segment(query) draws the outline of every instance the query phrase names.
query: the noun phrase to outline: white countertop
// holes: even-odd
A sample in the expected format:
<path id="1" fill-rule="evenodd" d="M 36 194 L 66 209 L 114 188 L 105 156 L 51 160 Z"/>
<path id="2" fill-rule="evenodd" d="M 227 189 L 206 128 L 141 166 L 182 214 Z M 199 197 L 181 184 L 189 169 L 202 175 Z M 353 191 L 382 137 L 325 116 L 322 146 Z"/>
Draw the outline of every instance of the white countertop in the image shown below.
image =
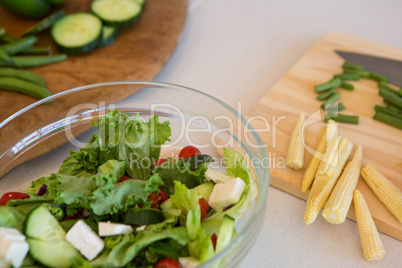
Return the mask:
<path id="1" fill-rule="evenodd" d="M 342 0 L 332 1 L 306 0 L 302 1 L 274 0 L 190 0 L 187 22 L 176 51 L 165 67 L 157 77 L 157 81 L 169 82 L 195 88 L 219 98 L 234 107 L 238 100 L 242 102 L 245 113 L 289 68 L 302 55 L 318 40 L 326 33 L 341 32 L 402 48 L 401 26 L 402 22 L 402 1 L 398 0 L 379 1 L 375 0 Z M 310 226 L 305 226 L 303 218 L 305 201 L 271 187 L 269 191 L 265 218 L 260 236 L 244 261 L 241 267 L 340 267 L 378 266 L 383 267 L 402 267 L 402 242 L 384 234 L 380 234 L 386 253 L 382 261 L 368 262 L 364 260 L 356 223 L 350 220 L 340 225 L 331 225 L 320 217 Z"/>

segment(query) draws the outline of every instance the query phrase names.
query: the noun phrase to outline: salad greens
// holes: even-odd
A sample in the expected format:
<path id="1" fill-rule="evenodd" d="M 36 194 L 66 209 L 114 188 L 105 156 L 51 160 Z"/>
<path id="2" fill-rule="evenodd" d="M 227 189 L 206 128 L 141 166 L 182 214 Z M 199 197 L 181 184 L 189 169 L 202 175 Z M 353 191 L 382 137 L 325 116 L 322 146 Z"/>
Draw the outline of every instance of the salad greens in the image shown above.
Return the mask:
<path id="1" fill-rule="evenodd" d="M 225 214 L 237 220 L 251 204 L 257 193 L 257 185 L 252 179 L 242 155 L 230 149 L 224 149 L 227 176 L 238 177 L 245 182 L 246 186 L 238 202 L 228 209 L 219 212 L 211 211 L 204 220 L 201 215 L 200 193 L 192 188 L 204 184 L 208 163 L 214 160 L 209 156 L 203 155 L 201 162 L 196 165 L 192 161 L 169 158 L 163 163 L 154 167 L 155 162 L 159 159 L 161 146 L 170 140 L 171 130 L 167 121 L 160 123 L 157 116 L 150 118 L 147 123 L 137 115 L 133 117 L 114 109 L 92 125 L 99 129 L 99 134 L 93 134 L 87 145 L 77 151 L 70 151 L 70 156 L 65 159 L 57 172 L 33 181 L 25 192 L 31 197 L 26 199 L 9 201 L 6 206 L 0 206 L 0 226 L 15 228 L 23 232 L 26 219 L 30 217 L 30 212 L 39 206 L 45 206 L 66 232 L 81 218 L 93 231 L 98 232 L 98 223 L 108 221 L 122 223 L 127 210 L 160 210 L 163 214 L 163 221 L 143 226 L 133 226 L 134 232 L 104 238 L 105 247 L 94 260 L 90 261 L 81 256 L 72 258 L 70 264 L 75 267 L 152 267 L 163 258 L 176 258 L 190 256 L 202 262 L 212 258 L 215 253 L 214 244 L 211 239 L 212 234 L 218 234 Z M 163 204 L 155 203 L 154 196 L 159 196 L 163 191 L 168 198 Z M 40 260 L 36 259 L 35 265 L 40 265 Z M 125 177 L 130 177 L 126 180 L 120 180 Z"/>

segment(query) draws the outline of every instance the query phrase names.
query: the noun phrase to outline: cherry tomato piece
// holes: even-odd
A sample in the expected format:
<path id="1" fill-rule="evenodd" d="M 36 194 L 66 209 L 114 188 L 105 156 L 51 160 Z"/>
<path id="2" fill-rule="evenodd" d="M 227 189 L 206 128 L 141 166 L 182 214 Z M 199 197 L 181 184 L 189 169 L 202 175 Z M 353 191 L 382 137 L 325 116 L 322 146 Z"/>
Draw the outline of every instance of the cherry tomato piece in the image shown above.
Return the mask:
<path id="1" fill-rule="evenodd" d="M 148 196 L 148 199 L 152 201 L 151 208 L 159 208 L 160 204 L 161 204 L 167 200 L 168 198 L 166 194 L 163 190 L 160 190 L 158 194 L 157 194 L 153 192 Z"/>
<path id="2" fill-rule="evenodd" d="M 170 258 L 165 258 L 161 260 L 156 264 L 155 268 L 180 268 L 180 266 L 179 262 L 174 259 Z"/>
<path id="3" fill-rule="evenodd" d="M 212 237 L 211 235 L 211 240 L 215 251 L 216 249 L 217 237 L 216 233 L 213 233 Z"/>
<path id="4" fill-rule="evenodd" d="M 21 192 L 8 192 L 4 194 L 3 195 L 0 199 L 0 205 L 5 205 L 11 200 L 20 200 L 25 199 L 30 197 L 29 195 Z"/>
<path id="5" fill-rule="evenodd" d="M 201 198 L 199 199 L 199 203 L 201 214 L 201 222 L 207 215 L 209 210 L 209 206 L 207 201 L 203 198 Z"/>
<path id="6" fill-rule="evenodd" d="M 162 164 L 168 160 L 165 158 L 161 158 L 159 159 L 154 163 L 154 167 L 158 166 Z"/>
<path id="7" fill-rule="evenodd" d="M 180 152 L 178 157 L 180 160 L 197 155 L 201 154 L 201 151 L 197 148 L 193 146 L 189 145 L 189 146 L 184 147 Z"/>
<path id="8" fill-rule="evenodd" d="M 119 183 L 123 182 L 127 180 L 131 180 L 132 178 L 126 176 L 122 176 L 119 180 L 118 183 Z"/>

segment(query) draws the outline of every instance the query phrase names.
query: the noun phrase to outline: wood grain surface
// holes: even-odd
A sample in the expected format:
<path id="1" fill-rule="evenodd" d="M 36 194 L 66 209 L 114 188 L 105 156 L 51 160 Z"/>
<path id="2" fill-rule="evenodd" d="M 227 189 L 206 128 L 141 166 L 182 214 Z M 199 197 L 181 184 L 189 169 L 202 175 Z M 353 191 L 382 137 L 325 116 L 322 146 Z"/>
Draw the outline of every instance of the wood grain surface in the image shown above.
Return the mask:
<path id="1" fill-rule="evenodd" d="M 287 152 L 290 135 L 295 125 L 298 114 L 304 110 L 306 117 L 305 140 L 306 148 L 314 149 L 320 128 L 325 125 L 322 121 L 323 112 L 319 108 L 321 103 L 316 99 L 317 95 L 313 86 L 328 81 L 334 75 L 342 72 L 343 59 L 334 52 L 335 49 L 368 54 L 402 60 L 402 49 L 392 47 L 340 33 L 333 33 L 324 36 L 294 64 L 286 74 L 267 92 L 253 108 L 247 117 L 251 118 L 256 115 L 261 116 L 251 122 L 256 129 L 268 130 L 259 134 L 266 145 L 271 167 L 271 185 L 306 200 L 309 193 L 301 193 L 301 185 L 304 171 L 312 155 L 310 150 L 305 150 L 305 157 L 304 168 L 298 172 L 285 167 L 284 160 Z M 371 119 L 375 112 L 374 108 L 376 104 L 385 106 L 378 92 L 377 84 L 370 80 L 362 79 L 357 82 L 351 82 L 355 87 L 354 91 L 339 90 L 341 94 L 341 101 L 347 108 L 342 113 L 352 115 L 360 115 L 360 125 L 338 124 L 339 135 L 348 138 L 354 145 L 350 160 L 358 144 L 363 145 L 363 166 L 371 163 L 375 166 L 398 188 L 402 191 L 402 130 Z M 361 191 L 366 199 L 377 227 L 381 231 L 402 241 L 402 225 L 386 208 L 378 199 L 360 176 L 357 188 Z M 347 216 L 355 221 L 353 205 Z M 304 211 L 300 211 L 300 221 L 303 221 Z M 309 228 L 315 228 L 313 223 Z"/>
<path id="2" fill-rule="evenodd" d="M 111 45 L 94 51 L 88 54 L 79 56 L 70 56 L 66 61 L 55 64 L 28 69 L 42 76 L 45 80 L 48 88 L 53 94 L 76 87 L 100 82 L 126 80 L 142 80 L 149 81 L 153 79 L 164 66 L 174 51 L 185 23 L 188 4 L 187 0 L 147 0 L 146 4 L 140 18 L 135 24 L 121 29 L 119 38 Z M 2 121 L 17 111 L 36 101 L 36 98 L 17 93 L 0 90 L 0 121 Z M 10 35 L 18 37 L 38 21 L 23 18 L 0 7 L 0 26 L 5 28 Z M 90 4 L 93 0 L 69 0 L 62 6 L 67 14 L 75 12 L 85 11 L 90 12 Z M 38 35 L 40 41 L 34 46 L 50 46 L 54 54 L 59 53 L 51 40 L 49 30 Z M 110 96 L 115 102 L 128 96 L 121 95 L 117 96 Z"/>

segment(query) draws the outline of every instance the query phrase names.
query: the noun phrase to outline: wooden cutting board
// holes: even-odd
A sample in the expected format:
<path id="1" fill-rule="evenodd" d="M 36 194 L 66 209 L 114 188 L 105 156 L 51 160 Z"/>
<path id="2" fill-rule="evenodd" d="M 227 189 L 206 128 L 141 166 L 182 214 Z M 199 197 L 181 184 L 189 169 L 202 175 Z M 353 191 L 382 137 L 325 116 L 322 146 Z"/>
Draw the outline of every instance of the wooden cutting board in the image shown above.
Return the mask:
<path id="1" fill-rule="evenodd" d="M 306 146 L 314 150 L 319 130 L 324 124 L 321 118 L 324 114 L 319 108 L 321 103 L 316 99 L 317 95 L 314 90 L 314 85 L 320 84 L 331 79 L 333 75 L 341 73 L 344 60 L 335 53 L 335 49 L 368 54 L 402 60 L 402 49 L 392 47 L 340 33 L 332 33 L 326 35 L 312 46 L 268 92 L 264 95 L 247 116 L 255 128 L 259 130 L 261 138 L 266 145 L 271 171 L 270 185 L 306 200 L 309 193 L 301 193 L 301 185 L 304 171 L 312 155 L 306 149 L 304 168 L 299 171 L 293 171 L 285 166 L 285 161 L 290 135 L 293 130 L 299 113 L 303 110 L 306 116 L 305 141 Z M 363 145 L 363 167 L 370 163 L 375 166 L 398 188 L 402 191 L 402 130 L 371 119 L 375 112 L 374 108 L 376 104 L 385 106 L 382 99 L 378 94 L 377 84 L 370 80 L 362 79 L 357 82 L 351 82 L 355 87 L 354 91 L 339 90 L 341 94 L 341 101 L 347 108 L 342 113 L 352 115 L 360 115 L 360 125 L 338 124 L 339 135 L 348 138 L 354 145 L 350 160 L 358 144 Z M 362 192 L 367 202 L 378 229 L 383 232 L 402 241 L 402 226 L 378 199 L 360 176 L 357 188 Z M 355 213 L 352 207 L 347 216 L 355 221 Z M 303 221 L 304 211 L 300 211 L 300 220 Z"/>
<path id="2" fill-rule="evenodd" d="M 121 29 L 119 38 L 111 45 L 94 51 L 88 54 L 79 56 L 70 56 L 66 61 L 55 64 L 28 69 L 42 76 L 45 80 L 48 88 L 53 94 L 76 87 L 100 82 L 126 80 L 152 80 L 164 66 L 174 51 L 186 20 L 188 0 L 147 0 L 141 17 L 135 24 Z M 0 122 L 19 110 L 36 101 L 36 98 L 17 93 L 0 90 Z M 15 37 L 19 37 L 28 29 L 35 24 L 38 20 L 25 19 L 0 7 L 0 27 L 4 27 L 9 34 Z M 75 12 L 90 11 L 91 0 L 68 0 L 65 4 L 60 6 L 67 14 Z M 50 46 L 55 54 L 59 53 L 51 40 L 49 30 L 38 35 L 40 41 L 34 46 Z M 126 98 L 127 96 L 110 96 L 111 101 L 118 101 Z"/>

